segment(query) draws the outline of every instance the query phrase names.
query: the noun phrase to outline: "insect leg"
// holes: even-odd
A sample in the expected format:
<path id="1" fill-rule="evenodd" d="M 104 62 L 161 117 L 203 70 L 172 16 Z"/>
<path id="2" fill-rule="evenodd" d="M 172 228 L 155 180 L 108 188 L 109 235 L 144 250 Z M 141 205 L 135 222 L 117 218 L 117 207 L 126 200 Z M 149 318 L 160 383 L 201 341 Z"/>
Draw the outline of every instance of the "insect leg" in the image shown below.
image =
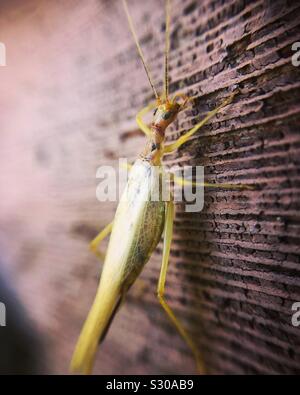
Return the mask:
<path id="1" fill-rule="evenodd" d="M 90 243 L 89 246 L 91 251 L 99 258 L 104 261 L 105 255 L 104 253 L 98 250 L 98 247 L 101 241 L 107 236 L 111 233 L 113 225 L 113 221 L 107 225 Z"/>
<path id="2" fill-rule="evenodd" d="M 165 290 L 165 286 L 171 243 L 173 230 L 174 212 L 174 205 L 173 201 L 171 201 L 166 203 L 166 216 L 164 234 L 164 239 L 163 254 L 161 270 L 158 285 L 157 292 L 157 296 L 159 301 L 169 318 L 175 326 L 177 330 L 190 348 L 194 354 L 199 372 L 203 374 L 205 370 L 198 350 L 196 345 L 188 334 L 185 329 L 181 323 L 177 318 L 169 305 L 166 301 L 164 296 Z"/>
<path id="3" fill-rule="evenodd" d="M 192 186 L 200 186 L 212 188 L 221 188 L 225 189 L 242 190 L 254 190 L 256 186 L 246 184 L 242 184 L 236 183 L 238 184 L 224 183 L 216 183 L 196 182 L 184 179 L 185 178 L 177 176 L 173 174 L 172 173 L 172 177 L 174 181 L 174 182 L 181 186 L 191 185 Z"/>
<path id="4" fill-rule="evenodd" d="M 132 169 L 133 165 L 128 163 L 121 163 L 121 167 L 125 169 L 126 170 L 130 171 Z"/>
<path id="5" fill-rule="evenodd" d="M 149 127 L 145 124 L 142 118 L 142 117 L 155 108 L 157 104 L 155 103 L 151 103 L 151 104 L 147 106 L 141 110 L 139 112 L 136 116 L 136 121 L 141 130 L 148 136 L 150 135 L 151 131 Z"/>
<path id="6" fill-rule="evenodd" d="M 205 118 L 192 128 L 190 131 L 183 135 L 176 141 L 175 142 L 165 146 L 164 149 L 164 154 L 172 153 L 175 150 L 188 141 L 191 136 L 193 135 L 203 126 L 215 115 L 220 111 L 220 109 L 231 103 L 233 99 L 238 92 L 236 89 L 226 100 L 225 100 L 217 107 L 206 115 Z"/>

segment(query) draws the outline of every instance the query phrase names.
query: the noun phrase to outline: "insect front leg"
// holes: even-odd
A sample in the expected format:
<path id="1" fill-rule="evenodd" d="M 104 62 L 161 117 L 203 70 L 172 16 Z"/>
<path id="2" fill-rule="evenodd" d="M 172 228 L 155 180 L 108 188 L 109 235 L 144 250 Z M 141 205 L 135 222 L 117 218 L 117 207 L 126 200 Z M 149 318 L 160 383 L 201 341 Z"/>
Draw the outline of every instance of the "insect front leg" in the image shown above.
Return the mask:
<path id="1" fill-rule="evenodd" d="M 203 375 L 205 371 L 204 366 L 197 347 L 181 323 L 177 318 L 169 305 L 166 301 L 164 296 L 165 292 L 165 286 L 168 266 L 169 260 L 170 249 L 173 232 L 174 212 L 174 203 L 172 200 L 166 203 L 166 211 L 165 222 L 164 237 L 163 254 L 161 270 L 159 280 L 158 282 L 157 295 L 159 301 L 169 318 L 175 326 L 177 330 L 185 341 L 192 351 L 195 357 L 197 365 L 198 371 Z"/>
<path id="2" fill-rule="evenodd" d="M 90 243 L 89 246 L 91 251 L 100 259 L 104 261 L 105 255 L 106 254 L 99 250 L 98 251 L 98 247 L 102 240 L 111 233 L 113 225 L 113 221 L 107 225 Z"/>
<path id="3" fill-rule="evenodd" d="M 139 127 L 146 135 L 146 136 L 150 136 L 151 132 L 150 128 L 145 124 L 143 120 L 143 116 L 147 114 L 147 113 L 155 108 L 157 104 L 155 103 L 151 103 L 151 104 L 147 106 L 141 110 L 139 112 L 136 116 L 136 121 Z"/>
<path id="4" fill-rule="evenodd" d="M 189 138 L 193 135 L 203 126 L 224 107 L 230 103 L 231 103 L 233 99 L 238 92 L 238 90 L 236 90 L 225 100 L 217 107 L 206 115 L 205 118 L 192 128 L 190 131 L 183 135 L 177 140 L 173 143 L 164 146 L 164 154 L 168 154 L 171 153 L 180 147 L 189 140 Z"/>

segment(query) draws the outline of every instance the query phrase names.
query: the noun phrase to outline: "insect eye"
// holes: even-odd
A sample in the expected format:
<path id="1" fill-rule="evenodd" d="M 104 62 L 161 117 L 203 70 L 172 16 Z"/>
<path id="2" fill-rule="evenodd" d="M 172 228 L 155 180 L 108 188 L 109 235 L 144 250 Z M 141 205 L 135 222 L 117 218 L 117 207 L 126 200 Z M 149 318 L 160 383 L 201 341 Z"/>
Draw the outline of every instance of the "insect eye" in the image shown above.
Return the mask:
<path id="1" fill-rule="evenodd" d="M 168 112 L 163 113 L 162 118 L 165 120 L 169 119 L 172 114 L 172 112 L 170 111 L 166 111 Z"/>

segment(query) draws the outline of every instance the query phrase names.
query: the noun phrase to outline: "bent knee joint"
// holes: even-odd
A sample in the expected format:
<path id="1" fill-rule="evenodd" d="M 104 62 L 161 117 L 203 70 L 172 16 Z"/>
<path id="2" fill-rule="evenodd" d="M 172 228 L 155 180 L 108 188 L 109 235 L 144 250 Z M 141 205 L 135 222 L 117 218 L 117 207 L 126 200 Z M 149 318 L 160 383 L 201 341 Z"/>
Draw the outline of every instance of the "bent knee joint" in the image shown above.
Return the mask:
<path id="1" fill-rule="evenodd" d="M 165 302 L 164 299 L 164 295 L 162 291 L 161 290 L 157 290 L 157 291 L 156 295 L 159 301 L 160 302 L 164 303 Z"/>

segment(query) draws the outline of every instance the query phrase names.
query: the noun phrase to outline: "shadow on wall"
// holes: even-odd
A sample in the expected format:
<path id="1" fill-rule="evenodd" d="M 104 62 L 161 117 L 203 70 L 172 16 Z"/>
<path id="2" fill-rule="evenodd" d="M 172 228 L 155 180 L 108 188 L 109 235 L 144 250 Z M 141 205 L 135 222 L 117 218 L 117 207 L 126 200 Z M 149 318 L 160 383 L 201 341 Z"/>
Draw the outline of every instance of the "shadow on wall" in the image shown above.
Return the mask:
<path id="1" fill-rule="evenodd" d="M 42 373 L 40 365 L 44 353 L 39 339 L 37 333 L 29 319 L 25 310 L 12 288 L 0 262 L 0 347 L 1 351 L 0 356 L 0 374 L 35 374 Z"/>

